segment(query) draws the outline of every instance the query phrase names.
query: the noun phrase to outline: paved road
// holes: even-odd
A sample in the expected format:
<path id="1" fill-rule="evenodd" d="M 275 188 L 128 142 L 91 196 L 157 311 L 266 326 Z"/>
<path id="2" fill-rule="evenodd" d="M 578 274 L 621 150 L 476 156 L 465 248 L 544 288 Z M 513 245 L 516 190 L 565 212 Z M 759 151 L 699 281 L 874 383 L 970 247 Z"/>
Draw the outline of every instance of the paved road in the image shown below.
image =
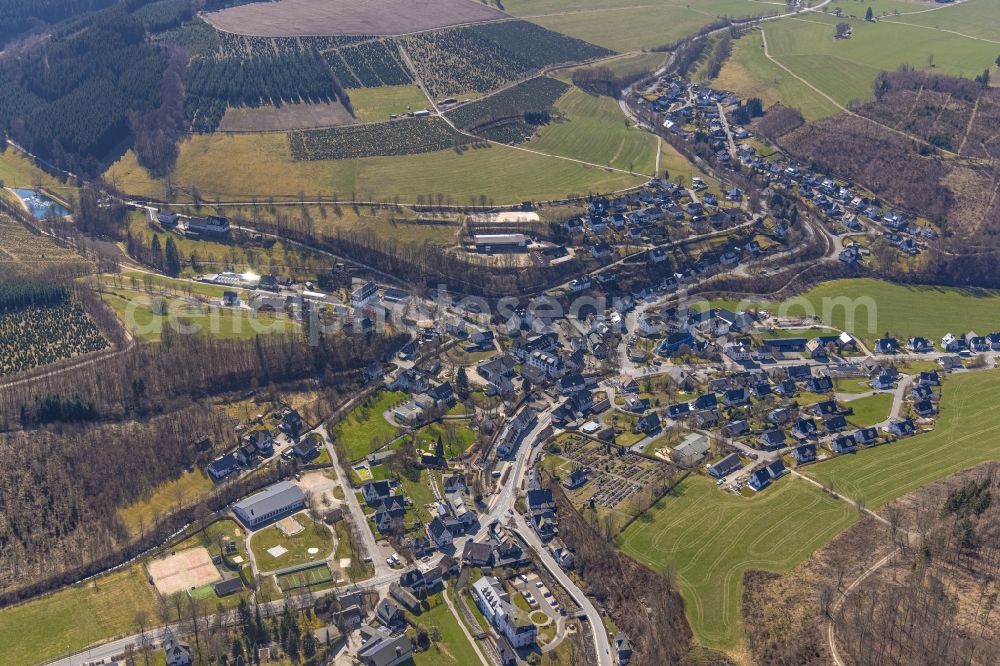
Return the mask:
<path id="1" fill-rule="evenodd" d="M 314 430 L 323 438 L 325 447 L 331 458 L 338 483 L 344 492 L 346 505 L 350 513 L 352 522 L 355 527 L 355 532 L 361 536 L 364 551 L 373 559 L 376 578 L 391 576 L 398 577 L 398 572 L 393 572 L 381 555 L 382 551 L 377 544 L 373 533 L 368 525 L 364 511 L 357 498 L 348 479 L 346 479 L 325 424 Z"/>
<path id="2" fill-rule="evenodd" d="M 612 655 L 610 642 L 600 614 L 589 598 L 576 585 L 557 564 L 536 534 L 527 524 L 523 517 L 519 514 L 514 516 L 514 521 L 518 534 L 536 553 L 547 570 L 567 591 L 576 604 L 585 612 L 594 639 L 596 652 L 599 666 L 612 666 L 614 662 Z"/>

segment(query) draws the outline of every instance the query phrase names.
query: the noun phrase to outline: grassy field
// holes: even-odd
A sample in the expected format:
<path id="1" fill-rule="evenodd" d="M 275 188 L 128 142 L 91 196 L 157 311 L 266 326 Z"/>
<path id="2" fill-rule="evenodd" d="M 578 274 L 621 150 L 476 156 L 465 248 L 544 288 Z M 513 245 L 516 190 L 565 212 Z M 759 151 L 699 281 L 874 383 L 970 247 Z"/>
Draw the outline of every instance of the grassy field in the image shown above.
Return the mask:
<path id="1" fill-rule="evenodd" d="M 890 414 L 894 396 L 890 393 L 880 393 L 860 398 L 849 402 L 845 405 L 853 410 L 853 414 L 847 417 L 849 423 L 858 427 L 870 427 L 885 420 Z"/>
<path id="2" fill-rule="evenodd" d="M 417 666 L 467 666 L 480 663 L 480 659 L 460 626 L 459 621 L 450 610 L 442 598 L 442 592 L 428 597 L 426 601 L 429 607 L 418 615 L 407 613 L 409 619 L 428 630 L 432 627 L 436 627 L 440 634 L 440 640 L 432 645 L 427 651 L 413 654 L 413 663 Z"/>
<path id="3" fill-rule="evenodd" d="M 678 40 L 723 15 L 738 17 L 779 11 L 784 7 L 745 0 L 700 0 L 696 3 L 680 0 L 666 0 L 653 4 L 639 0 L 515 0 L 504 3 L 505 10 L 516 15 L 523 16 L 549 29 L 569 35 L 621 52 L 650 48 Z"/>
<path id="4" fill-rule="evenodd" d="M 442 193 L 458 204 L 483 196 L 504 204 L 530 199 L 562 198 L 571 193 L 606 192 L 640 184 L 643 178 L 499 145 L 467 150 L 461 154 L 451 150 L 407 156 L 300 162 L 292 160 L 285 134 L 280 133 L 228 135 L 196 135 L 182 143 L 177 165 L 171 177 L 176 185 L 186 189 L 195 184 L 205 200 L 298 199 L 300 193 L 348 199 L 416 201 L 418 197 Z M 165 180 L 154 178 L 138 165 L 131 151 L 108 169 L 106 178 L 131 194 L 164 197 Z"/>
<path id="5" fill-rule="evenodd" d="M 5 663 L 14 664 L 39 663 L 82 648 L 96 641 L 118 635 L 126 635 L 137 631 L 135 620 L 137 613 L 144 612 L 152 622 L 156 616 L 155 593 L 147 581 L 142 567 L 137 564 L 77 586 L 65 588 L 53 594 L 16 606 L 0 610 L 0 648 Z"/>
<path id="6" fill-rule="evenodd" d="M 808 121 L 834 115 L 839 111 L 835 105 L 818 95 L 807 86 L 789 75 L 764 55 L 759 33 L 752 32 L 733 42 L 732 55 L 712 83 L 716 87 L 735 92 L 744 98 L 759 97 L 766 108 L 780 101 L 798 109 Z"/>
<path id="7" fill-rule="evenodd" d="M 330 532 L 323 524 L 314 524 L 306 514 L 299 514 L 294 517 L 304 528 L 300 533 L 286 537 L 275 524 L 256 532 L 251 538 L 250 547 L 260 571 L 271 571 L 316 561 L 321 561 L 330 555 L 334 546 Z M 276 546 L 284 547 L 288 551 L 276 558 L 266 551 Z M 311 554 L 307 551 L 311 548 L 316 548 L 318 552 Z"/>
<path id="8" fill-rule="evenodd" d="M 743 573 L 750 568 L 780 572 L 790 570 L 857 519 L 857 511 L 845 502 L 838 502 L 803 480 L 790 477 L 780 480 L 756 497 L 745 499 L 722 492 L 705 476 L 692 476 L 620 535 L 619 546 L 623 551 L 657 571 L 674 574 L 685 603 L 686 614 L 698 640 L 710 648 L 738 649 L 743 635 L 740 608 Z"/>
<path id="9" fill-rule="evenodd" d="M 657 139 L 652 134 L 631 126 L 627 121 L 615 100 L 606 96 L 591 95 L 578 88 L 572 87 L 558 101 L 555 106 L 556 113 L 560 118 L 539 129 L 536 136 L 526 144 L 528 148 L 550 154 L 564 156 L 645 174 L 651 174 L 655 165 Z"/>
<path id="10" fill-rule="evenodd" d="M 429 471 L 412 468 L 407 468 L 399 477 L 401 492 L 413 502 L 413 510 L 422 522 L 429 523 L 433 517 L 426 507 L 436 499 L 429 485 Z M 407 518 L 408 524 L 411 519 Z"/>
<path id="11" fill-rule="evenodd" d="M 887 16 L 885 20 L 936 30 L 957 32 L 973 38 L 998 41 L 997 28 L 1000 23 L 1000 5 L 992 0 L 966 0 L 965 2 L 949 7 L 944 10 Z M 901 12 L 907 12 L 904 8 Z"/>
<path id="12" fill-rule="evenodd" d="M 666 57 L 665 53 L 653 52 L 635 52 L 611 57 L 591 64 L 564 68 L 554 71 L 549 75 L 570 84 L 575 71 L 600 68 L 610 70 L 617 75 L 625 75 L 640 71 L 654 71 L 664 64 Z"/>
<path id="13" fill-rule="evenodd" d="M 791 299 L 780 305 L 780 309 L 790 316 L 806 313 L 806 305 L 826 323 L 840 330 L 845 330 L 867 341 L 872 341 L 887 332 L 901 339 L 916 335 L 922 335 L 939 344 L 941 337 L 950 331 L 956 334 L 974 329 L 982 336 L 1000 327 L 1000 292 L 984 290 L 969 290 L 924 286 L 906 286 L 873 279 L 850 279 L 826 282 L 804 293 L 803 300 Z"/>
<path id="14" fill-rule="evenodd" d="M 159 486 L 139 501 L 118 510 L 118 517 L 132 536 L 140 535 L 143 527 L 148 529 L 158 516 L 179 506 L 183 506 L 208 493 L 213 487 L 211 480 L 197 469 Z"/>
<path id="15" fill-rule="evenodd" d="M 208 306 L 176 298 L 163 298 L 145 292 L 121 288 L 105 290 L 101 295 L 136 338 L 148 342 L 159 342 L 168 328 L 180 334 L 193 333 L 203 333 L 221 339 L 251 339 L 261 334 L 287 332 L 295 328 L 298 324 L 284 315 L 262 313 L 258 314 L 245 310 Z M 154 302 L 166 302 L 167 314 L 154 313 Z"/>
<path id="16" fill-rule="evenodd" d="M 383 413 L 406 398 L 406 394 L 401 392 L 382 391 L 367 403 L 356 408 L 342 421 L 336 427 L 333 433 L 335 441 L 342 446 L 348 461 L 361 460 L 379 446 L 394 438 L 399 432 L 395 426 L 385 420 Z"/>
<path id="17" fill-rule="evenodd" d="M 428 108 L 429 102 L 420 88 L 415 85 L 403 85 L 399 86 L 389 86 L 351 89 L 348 93 L 358 119 L 363 122 L 379 122 L 388 120 L 392 114 L 403 114 L 410 110 L 414 111 Z"/>
<path id="18" fill-rule="evenodd" d="M 809 474 L 818 480 L 855 499 L 863 499 L 869 507 L 878 507 L 931 482 L 1000 456 L 1000 439 L 996 436 L 1000 428 L 1000 413 L 992 402 L 983 398 L 1000 389 L 1000 371 L 984 371 L 946 376 L 943 383 L 940 418 L 931 432 L 884 446 L 833 459 L 810 467 Z"/>
<path id="19" fill-rule="evenodd" d="M 421 429 L 417 434 L 415 444 L 418 449 L 434 452 L 437 440 L 440 436 L 444 447 L 446 459 L 456 458 L 466 451 L 476 439 L 476 433 L 468 427 L 468 422 L 460 420 L 450 419 L 445 421 L 430 424 Z"/>
<path id="20" fill-rule="evenodd" d="M 839 18 L 812 13 L 808 17 L 784 19 L 765 25 L 770 55 L 781 63 L 843 105 L 856 100 L 865 100 L 871 96 L 871 84 L 879 70 L 894 70 L 904 64 L 924 69 L 933 56 L 934 73 L 971 77 L 993 64 L 997 53 L 997 44 L 943 31 L 899 23 L 893 18 L 875 23 L 852 21 L 853 37 L 845 40 L 834 40 L 834 30 Z M 798 98 L 785 98 L 785 103 L 799 107 Z M 946 14 L 950 8 L 935 13 Z"/>
<path id="21" fill-rule="evenodd" d="M 32 161 L 13 148 L 8 147 L 0 152 L 0 180 L 4 187 L 15 188 L 32 188 L 39 185 L 57 194 L 65 197 L 76 193 L 77 189 L 71 185 L 61 182 L 36 166 Z"/>
<path id="22" fill-rule="evenodd" d="M 260 274 L 286 275 L 291 274 L 301 277 L 303 273 L 315 274 L 329 269 L 329 257 L 307 249 L 277 241 L 268 247 L 204 240 L 189 239 L 149 226 L 143 213 L 134 211 L 130 216 L 129 231 L 134 238 L 150 245 L 154 235 L 159 236 L 161 245 L 165 244 L 167 237 L 172 238 L 183 263 L 182 274 L 186 276 L 196 276 L 191 262 L 195 260 L 199 274 L 228 270 L 256 272 Z M 306 211 L 319 228 L 346 228 L 365 213 L 340 209 L 340 216 L 330 210 L 314 207 Z M 239 216 L 249 220 L 275 221 L 275 215 L 263 206 L 251 210 L 224 208 L 216 212 L 224 215 Z M 191 287 L 197 293 L 220 297 L 224 289 L 210 285 Z M 301 215 L 301 208 L 273 209 L 284 217 Z M 207 212 L 204 207 L 199 211 L 192 208 L 190 214 L 203 215 Z M 386 216 L 384 212 L 378 219 L 385 222 Z M 140 283 L 145 279 L 139 274 Z M 188 291 L 184 285 L 181 291 Z"/>

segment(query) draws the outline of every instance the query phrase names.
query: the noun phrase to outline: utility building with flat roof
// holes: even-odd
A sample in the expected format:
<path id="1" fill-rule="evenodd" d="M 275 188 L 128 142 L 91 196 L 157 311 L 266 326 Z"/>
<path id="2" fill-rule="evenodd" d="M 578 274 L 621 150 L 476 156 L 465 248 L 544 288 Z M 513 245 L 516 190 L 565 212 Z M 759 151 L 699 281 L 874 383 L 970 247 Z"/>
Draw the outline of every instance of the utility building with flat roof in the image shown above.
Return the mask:
<path id="1" fill-rule="evenodd" d="M 299 487 L 288 481 L 281 481 L 234 504 L 233 509 L 238 518 L 250 529 L 284 516 L 303 508 L 305 504 L 305 496 Z"/>
<path id="2" fill-rule="evenodd" d="M 522 252 L 526 251 L 530 240 L 528 236 L 524 234 L 478 234 L 473 237 L 477 253 L 516 252 Z"/>

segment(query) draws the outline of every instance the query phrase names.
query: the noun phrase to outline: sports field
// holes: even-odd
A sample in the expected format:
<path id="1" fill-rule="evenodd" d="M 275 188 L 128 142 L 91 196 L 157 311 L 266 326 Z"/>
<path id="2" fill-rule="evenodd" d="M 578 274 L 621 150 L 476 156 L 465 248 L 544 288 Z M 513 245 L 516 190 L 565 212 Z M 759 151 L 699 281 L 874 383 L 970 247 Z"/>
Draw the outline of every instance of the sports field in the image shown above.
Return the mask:
<path id="1" fill-rule="evenodd" d="M 864 500 L 869 507 L 878 507 L 918 488 L 954 473 L 1000 457 L 1000 413 L 993 398 L 1000 389 L 1000 371 L 989 370 L 945 376 L 943 384 L 940 416 L 935 428 L 931 432 L 883 446 L 836 458 L 808 467 L 808 474 L 848 496 Z"/>
<path id="2" fill-rule="evenodd" d="M 333 538 L 329 530 L 321 524 L 314 524 L 306 514 L 299 514 L 293 517 L 304 528 L 296 534 L 288 535 L 281 530 L 279 525 L 271 525 L 253 534 L 250 541 L 250 548 L 259 571 L 274 571 L 315 561 L 325 560 L 334 549 Z"/>
<path id="3" fill-rule="evenodd" d="M 241 201 L 275 199 L 296 200 L 300 193 L 348 199 L 353 196 L 367 200 L 391 200 L 397 197 L 404 203 L 416 202 L 417 197 L 442 193 L 461 204 L 482 196 L 504 203 L 562 198 L 571 193 L 607 192 L 642 184 L 643 178 L 546 155 L 541 155 L 500 145 L 465 150 L 460 154 L 452 150 L 404 156 L 317 161 L 293 161 L 285 134 L 196 135 L 181 143 L 179 160 L 171 178 L 177 187 L 197 186 L 204 200 Z M 106 178 L 131 194 L 163 198 L 166 180 L 154 178 L 137 163 L 134 153 L 130 151 L 107 171 Z"/>
<path id="4" fill-rule="evenodd" d="M 333 577 L 328 565 L 324 561 L 315 565 L 290 568 L 291 569 L 276 574 L 277 583 L 281 590 L 287 592 L 289 591 L 331 582 Z"/>
<path id="5" fill-rule="evenodd" d="M 736 649 L 743 639 L 740 605 L 743 575 L 748 568 L 780 572 L 789 571 L 857 519 L 857 511 L 847 503 L 835 500 L 804 480 L 791 477 L 781 479 L 757 496 L 744 498 L 721 492 L 707 476 L 692 476 L 624 532 L 619 540 L 619 547 L 626 553 L 657 571 L 674 575 L 685 603 L 687 617 L 698 640 L 710 648 Z"/>
<path id="6" fill-rule="evenodd" d="M 645 174 L 651 174 L 655 165 L 657 140 L 655 136 L 643 130 L 630 126 L 616 101 L 612 97 L 592 95 L 572 86 L 556 103 L 554 116 L 559 116 L 553 122 L 540 128 L 535 138 L 525 144 L 528 148 L 550 154 L 563 156 Z"/>

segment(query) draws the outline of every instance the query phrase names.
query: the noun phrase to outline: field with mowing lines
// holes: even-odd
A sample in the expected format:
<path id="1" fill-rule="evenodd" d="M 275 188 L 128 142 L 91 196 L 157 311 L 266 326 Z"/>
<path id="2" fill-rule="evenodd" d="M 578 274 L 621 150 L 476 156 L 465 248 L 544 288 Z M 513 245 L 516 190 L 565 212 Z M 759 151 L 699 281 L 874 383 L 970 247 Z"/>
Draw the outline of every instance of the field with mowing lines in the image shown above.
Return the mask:
<path id="1" fill-rule="evenodd" d="M 1000 412 L 991 398 L 1000 388 L 1000 371 L 981 371 L 946 376 L 943 381 L 940 417 L 935 428 L 930 432 L 887 445 L 822 462 L 808 469 L 809 475 L 852 498 L 863 499 L 869 507 L 879 507 L 922 486 L 983 462 L 1000 458 Z"/>
<path id="2" fill-rule="evenodd" d="M 576 87 L 569 89 L 556 103 L 553 122 L 538 129 L 536 137 L 527 142 L 526 146 L 531 149 L 550 154 L 564 156 L 645 174 L 651 174 L 655 165 L 657 138 L 651 134 L 629 125 L 615 100 L 610 97 L 591 95 Z"/>
<path id="3" fill-rule="evenodd" d="M 388 120 L 392 114 L 403 114 L 410 110 L 414 111 L 423 109 L 429 106 L 428 100 L 418 86 L 412 85 L 386 86 L 371 88 L 359 88 L 350 90 L 348 94 L 358 119 L 363 122 L 382 122 Z"/>
<path id="4" fill-rule="evenodd" d="M 938 344 L 942 336 L 950 331 L 956 333 L 974 330 L 983 335 L 1000 327 L 1000 292 L 984 290 L 967 290 L 925 286 L 904 286 L 873 279 L 849 279 L 828 282 L 815 287 L 804 294 L 803 298 L 811 304 L 812 311 L 821 316 L 826 323 L 840 330 L 845 330 L 865 340 L 871 341 L 887 332 L 902 339 L 915 335 L 923 335 Z M 805 312 L 804 305 L 794 305 L 796 299 L 790 299 L 781 306 L 788 315 L 797 315 Z M 828 312 L 824 313 L 824 301 L 829 305 Z M 847 303 L 847 307 L 833 305 L 840 302 Z M 857 302 L 857 307 L 851 307 L 851 302 Z"/>
<path id="5" fill-rule="evenodd" d="M 857 510 L 845 502 L 835 500 L 804 480 L 791 477 L 781 479 L 757 496 L 748 499 L 721 492 L 708 477 L 692 476 L 625 531 L 619 539 L 619 546 L 624 552 L 657 571 L 674 575 L 685 603 L 687 617 L 698 640 L 710 648 L 737 649 L 743 640 L 740 606 L 744 570 L 755 569 L 782 572 L 790 570 L 857 519 Z"/>
<path id="6" fill-rule="evenodd" d="M 181 144 L 177 165 L 171 177 L 175 186 L 186 187 L 197 185 L 204 200 L 245 201 L 269 198 L 295 200 L 300 192 L 350 198 L 352 194 L 365 199 L 390 200 L 398 196 L 402 202 L 415 202 L 417 197 L 440 192 L 463 204 L 482 194 L 498 203 L 515 203 L 528 199 L 562 198 L 571 193 L 606 192 L 642 184 L 642 178 L 502 146 L 466 150 L 461 155 L 452 150 L 406 156 L 296 162 L 292 159 L 285 134 L 266 134 L 214 135 L 194 135 Z M 165 180 L 154 178 L 138 164 L 132 150 L 107 170 L 106 177 L 128 193 L 162 198 L 165 191 Z"/>

